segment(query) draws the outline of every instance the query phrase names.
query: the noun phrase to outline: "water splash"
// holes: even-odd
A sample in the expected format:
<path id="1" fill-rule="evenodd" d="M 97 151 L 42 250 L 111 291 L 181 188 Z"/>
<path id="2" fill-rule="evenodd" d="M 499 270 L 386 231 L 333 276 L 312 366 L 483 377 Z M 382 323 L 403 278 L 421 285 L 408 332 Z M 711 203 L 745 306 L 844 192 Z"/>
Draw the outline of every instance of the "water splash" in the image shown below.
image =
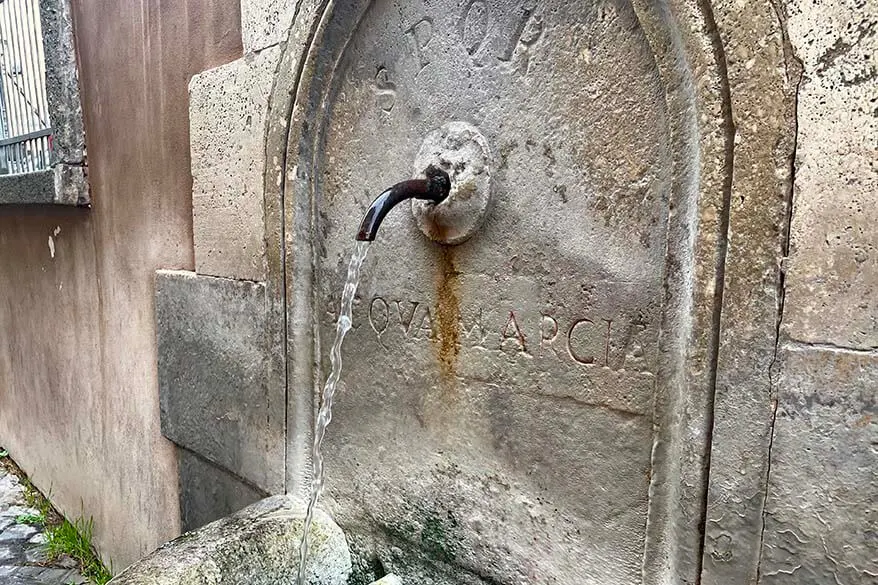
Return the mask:
<path id="1" fill-rule="evenodd" d="M 297 585 L 305 585 L 305 573 L 309 542 L 308 537 L 316 505 L 323 491 L 324 479 L 324 463 L 321 448 L 326 429 L 332 418 L 332 402 L 342 369 L 341 346 L 352 324 L 352 304 L 358 287 L 360 271 L 367 254 L 369 242 L 357 242 L 357 246 L 352 255 L 348 268 L 347 276 L 342 295 L 341 308 L 336 326 L 336 336 L 330 352 L 331 370 L 323 389 L 315 428 L 312 455 L 312 466 L 313 470 L 310 497 L 307 508 L 300 548 Z"/>

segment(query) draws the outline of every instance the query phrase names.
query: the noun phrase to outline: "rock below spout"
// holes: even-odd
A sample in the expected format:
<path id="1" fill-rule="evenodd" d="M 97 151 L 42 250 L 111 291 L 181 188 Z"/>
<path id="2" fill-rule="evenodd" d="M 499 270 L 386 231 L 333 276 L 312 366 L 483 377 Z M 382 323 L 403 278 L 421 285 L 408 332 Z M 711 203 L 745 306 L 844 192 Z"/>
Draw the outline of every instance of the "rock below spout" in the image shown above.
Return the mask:
<path id="1" fill-rule="evenodd" d="M 372 583 L 372 585 L 403 585 L 402 581 L 396 575 L 390 574 Z"/>
<path id="2" fill-rule="evenodd" d="M 111 585 L 295 585 L 300 542 L 305 516 L 304 505 L 288 496 L 272 496 L 167 543 L 128 568 L 111 581 Z M 325 512 L 317 510 L 310 531 L 310 549 L 307 573 L 307 585 L 345 585 L 351 570 L 350 554 L 344 534 Z"/>

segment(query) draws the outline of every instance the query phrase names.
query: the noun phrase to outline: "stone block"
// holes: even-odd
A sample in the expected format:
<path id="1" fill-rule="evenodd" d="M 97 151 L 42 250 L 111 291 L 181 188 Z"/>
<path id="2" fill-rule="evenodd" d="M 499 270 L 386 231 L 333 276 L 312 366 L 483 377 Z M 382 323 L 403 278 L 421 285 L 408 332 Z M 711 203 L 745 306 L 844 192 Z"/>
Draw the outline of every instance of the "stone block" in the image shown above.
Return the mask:
<path id="1" fill-rule="evenodd" d="M 441 158 L 456 148 L 444 129 L 466 123 L 487 161 L 477 169 L 491 177 L 457 193 L 465 197 L 488 187 L 491 201 L 479 230 L 456 247 L 427 240 L 406 204 L 390 212 L 369 252 L 345 348 L 342 384 L 324 445 L 328 479 L 326 501 L 350 535 L 362 538 L 357 552 L 411 583 L 659 583 L 699 581 L 712 391 L 719 266 L 725 252 L 724 230 L 732 128 L 720 91 L 723 81 L 711 48 L 713 24 L 677 5 L 669 12 L 655 3 L 539 3 L 529 12 L 514 3 L 469 3 L 441 0 L 428 3 L 337 3 L 323 13 L 300 81 L 275 93 L 295 91 L 284 169 L 285 248 L 289 335 L 289 412 L 300 412 L 325 378 L 347 261 L 366 207 L 385 187 L 424 171 L 418 152 Z M 287 454 L 311 448 L 306 424 L 290 434 Z M 309 467 L 287 461 L 288 485 L 296 486 Z M 312 22 L 297 17 L 295 39 L 308 37 Z"/>
<path id="2" fill-rule="evenodd" d="M 264 139 L 266 115 L 279 49 L 273 48 L 195 75 L 190 83 L 190 129 L 191 167 L 193 179 L 193 212 L 196 270 L 200 274 L 252 280 L 264 280 L 266 272 L 263 202 L 263 177 L 265 168 Z"/>
<path id="3" fill-rule="evenodd" d="M 52 169 L 30 173 L 7 175 L 0 176 L 0 204 L 20 204 L 53 203 L 55 199 L 55 183 Z"/>
<path id="4" fill-rule="evenodd" d="M 878 453 L 875 446 L 878 433 L 878 405 L 875 398 L 878 385 L 878 355 L 814 349 L 806 346 L 789 345 L 781 349 L 779 357 L 779 392 L 765 512 L 765 525 L 761 565 L 761 583 L 799 585 L 831 583 L 872 583 L 878 570 L 875 545 L 878 527 Z"/>
<path id="5" fill-rule="evenodd" d="M 271 346 L 267 336 L 267 311 L 264 284 L 200 276 L 190 272 L 160 271 L 156 277 L 156 315 L 158 346 L 158 366 L 162 431 L 168 438 L 270 493 L 283 491 L 284 463 L 284 393 L 282 381 L 274 378 L 271 360 L 277 359 L 279 348 Z"/>
<path id="6" fill-rule="evenodd" d="M 187 533 L 163 546 L 128 568 L 110 582 L 116 585 L 295 585 L 298 555 L 304 520 L 305 507 L 302 503 L 285 496 L 274 496 L 251 505 L 237 513 L 214 522 L 196 531 Z M 306 585 L 346 585 L 351 569 L 350 555 L 343 532 L 326 513 L 318 509 L 310 529 L 310 553 L 306 576 Z"/>
<path id="7" fill-rule="evenodd" d="M 390 574 L 374 582 L 372 585 L 403 585 L 402 581 L 396 575 Z"/>
<path id="8" fill-rule="evenodd" d="M 730 103 L 735 125 L 734 169 L 729 209 L 728 246 L 726 257 L 711 436 L 710 481 L 707 503 L 701 585 L 723 585 L 755 582 L 761 548 L 762 516 L 773 414 L 772 401 L 772 378 L 768 375 L 774 356 L 783 276 L 778 256 L 786 240 L 795 134 L 795 91 L 798 68 L 794 58 L 784 50 L 784 33 L 778 10 L 770 3 L 751 3 L 745 11 L 735 0 L 720 0 L 711 3 L 723 45 L 730 88 Z"/>
<path id="9" fill-rule="evenodd" d="M 55 203 L 86 207 L 90 206 L 90 192 L 86 167 L 82 165 L 74 165 L 59 163 L 54 166 L 53 173 Z"/>
<path id="10" fill-rule="evenodd" d="M 245 53 L 257 52 L 286 40 L 295 13 L 296 3 L 285 0 L 241 0 L 241 15 L 242 39 Z"/>
<path id="11" fill-rule="evenodd" d="M 86 148 L 79 87 L 79 79 L 70 0 L 47 0 L 39 3 L 46 62 L 46 82 L 47 96 L 54 138 L 53 149 L 53 163 L 84 164 Z"/>
<path id="12" fill-rule="evenodd" d="M 268 494 L 184 448 L 179 448 L 178 453 L 181 523 L 183 531 L 191 531 L 239 510 L 263 498 Z"/>
<path id="13" fill-rule="evenodd" d="M 875 143 L 878 121 L 875 114 L 876 58 L 878 51 L 878 3 L 816 2 L 793 0 L 788 5 L 789 40 L 805 71 L 798 93 L 798 126 L 794 204 L 786 285 L 787 293 L 784 314 L 784 329 L 789 336 L 800 341 L 864 349 L 878 347 L 878 219 L 874 196 L 878 189 L 878 150 Z"/>

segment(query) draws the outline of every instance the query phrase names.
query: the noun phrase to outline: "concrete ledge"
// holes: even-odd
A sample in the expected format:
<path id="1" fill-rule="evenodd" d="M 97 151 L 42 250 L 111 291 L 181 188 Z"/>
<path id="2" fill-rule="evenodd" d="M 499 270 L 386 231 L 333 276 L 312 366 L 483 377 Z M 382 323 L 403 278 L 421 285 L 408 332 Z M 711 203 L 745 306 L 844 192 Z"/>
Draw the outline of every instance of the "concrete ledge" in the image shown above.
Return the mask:
<path id="1" fill-rule="evenodd" d="M 237 513 L 212 523 L 199 530 L 185 534 L 161 547 L 140 561 L 129 567 L 109 583 L 116 585 L 292 585 L 296 582 L 297 563 L 305 509 L 303 504 L 286 496 L 274 496 L 251 505 Z M 310 532 L 310 552 L 306 575 L 308 585 L 346 585 L 351 569 L 351 560 L 344 534 L 326 513 L 317 510 Z"/>
<path id="2" fill-rule="evenodd" d="M 49 204 L 55 202 L 55 184 L 54 173 L 51 169 L 32 173 L 0 176 L 0 204 Z"/>

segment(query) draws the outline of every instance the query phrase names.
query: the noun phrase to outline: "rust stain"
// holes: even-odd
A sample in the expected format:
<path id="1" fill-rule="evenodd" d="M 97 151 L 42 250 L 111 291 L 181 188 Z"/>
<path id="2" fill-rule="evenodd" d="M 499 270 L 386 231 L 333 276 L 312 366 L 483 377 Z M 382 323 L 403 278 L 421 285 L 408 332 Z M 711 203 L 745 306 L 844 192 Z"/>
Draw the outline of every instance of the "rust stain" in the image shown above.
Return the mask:
<path id="1" fill-rule="evenodd" d="M 446 399 L 450 399 L 456 385 L 456 372 L 457 360 L 460 348 L 459 339 L 460 332 L 459 325 L 460 320 L 459 273 L 456 264 L 454 247 L 440 244 L 438 248 L 438 266 L 436 286 L 436 297 L 434 312 L 436 329 L 433 341 L 436 348 L 441 384 Z M 448 228 L 436 219 L 430 220 L 429 231 L 441 240 L 445 238 Z"/>
<path id="2" fill-rule="evenodd" d="M 870 424 L 873 418 L 872 415 L 867 414 L 863 416 L 853 424 L 857 427 L 864 427 Z"/>
<path id="3" fill-rule="evenodd" d="M 437 328 L 435 341 L 437 346 L 440 372 L 444 383 L 454 382 L 456 366 L 460 347 L 459 342 L 460 301 L 459 296 L 459 273 L 456 266 L 453 247 L 449 246 L 442 246 L 439 256 L 439 269 L 437 277 L 436 300 L 435 312 Z"/>

